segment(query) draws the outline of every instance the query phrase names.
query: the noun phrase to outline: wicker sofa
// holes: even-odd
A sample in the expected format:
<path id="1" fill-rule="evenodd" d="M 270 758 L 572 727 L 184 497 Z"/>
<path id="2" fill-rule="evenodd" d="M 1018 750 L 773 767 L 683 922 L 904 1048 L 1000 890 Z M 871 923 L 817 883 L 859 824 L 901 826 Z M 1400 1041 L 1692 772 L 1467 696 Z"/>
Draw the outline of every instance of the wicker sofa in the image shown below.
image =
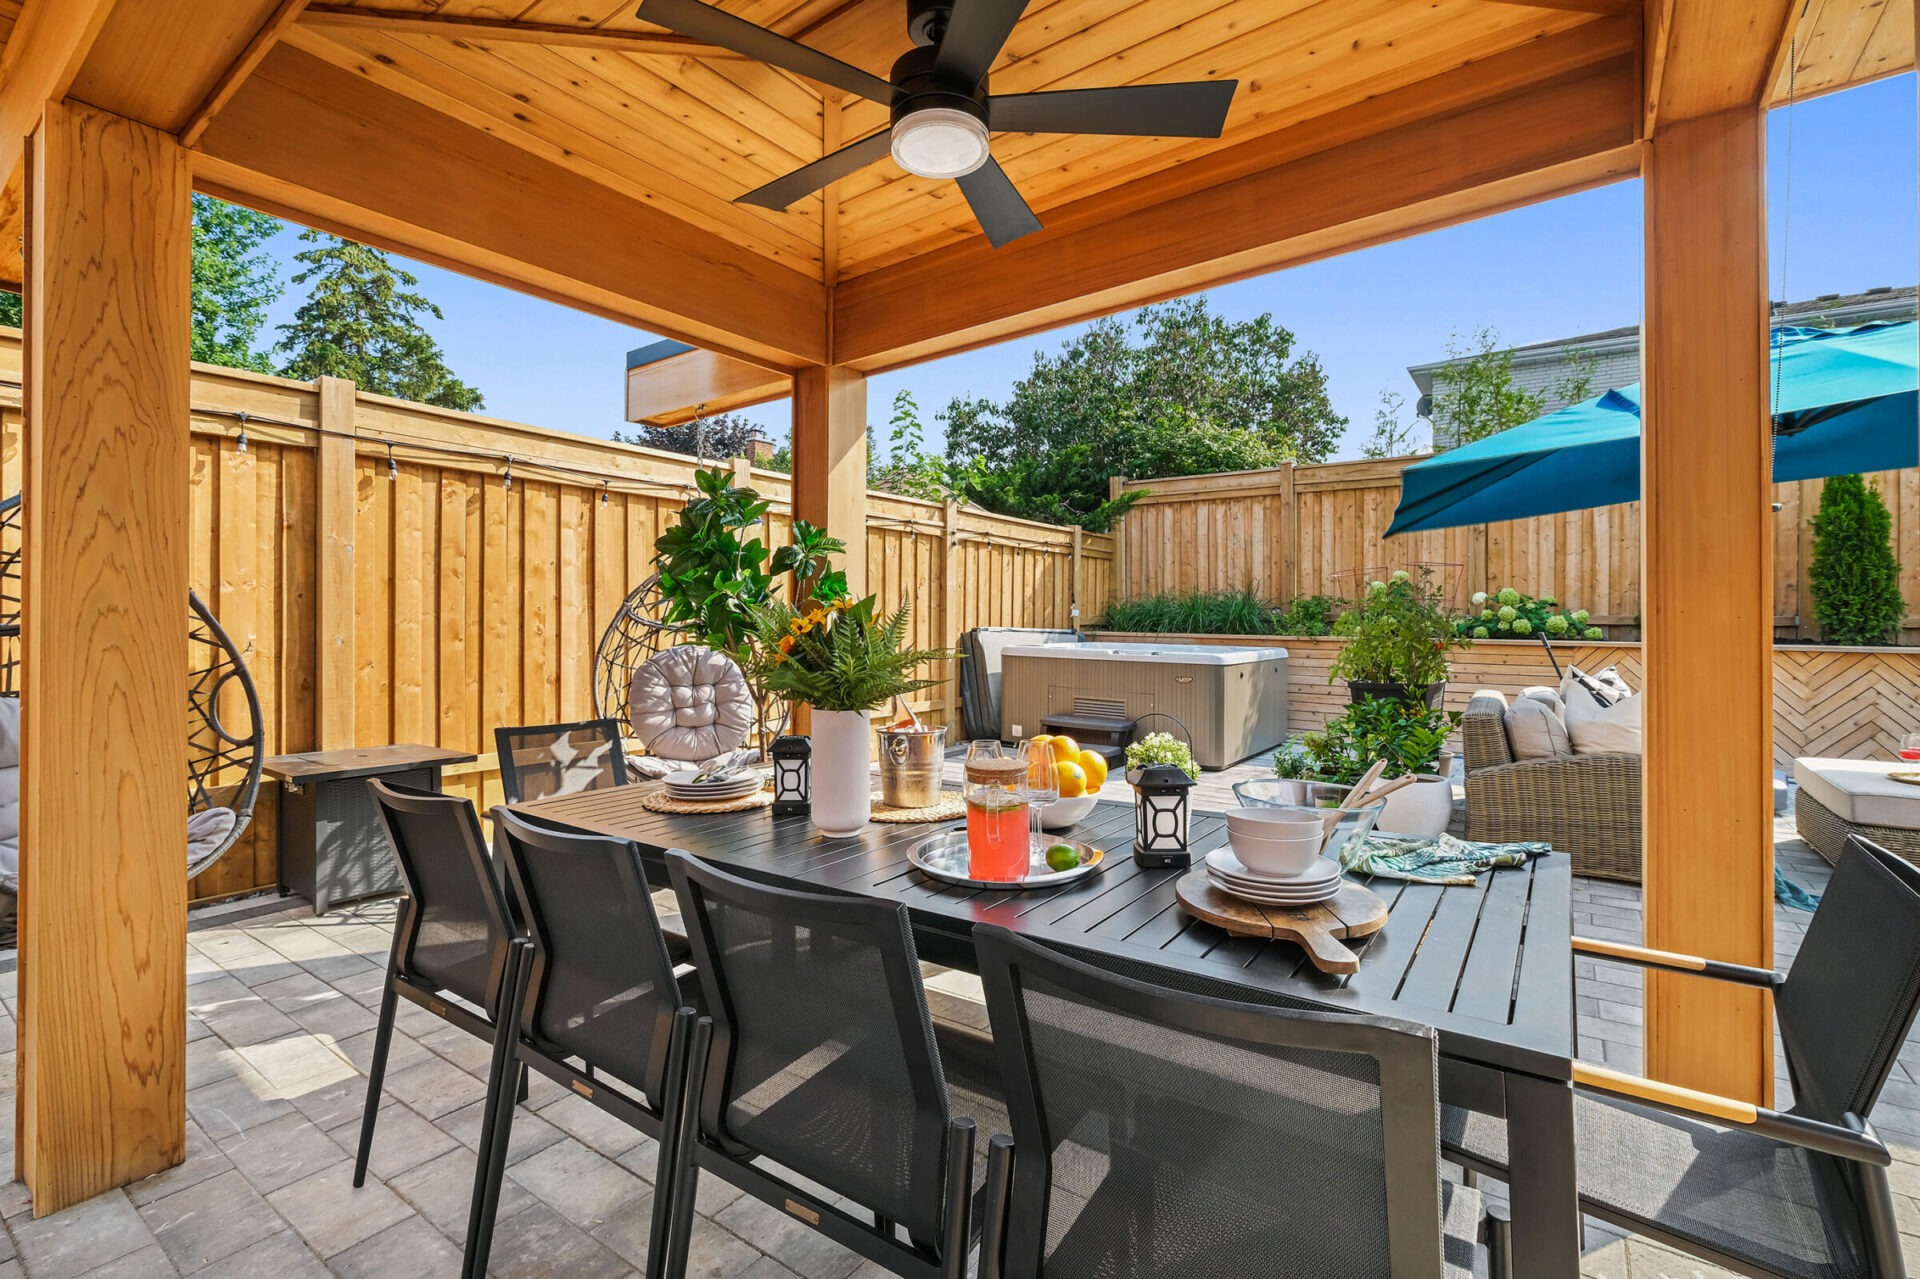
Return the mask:
<path id="1" fill-rule="evenodd" d="M 1572 755 L 1516 760 L 1506 726 L 1508 699 L 1497 691 L 1481 690 L 1470 701 L 1462 723 L 1467 804 L 1467 838 L 1480 842 L 1545 841 L 1570 856 L 1575 874 L 1639 883 L 1642 865 L 1641 757 L 1627 754 Z"/>

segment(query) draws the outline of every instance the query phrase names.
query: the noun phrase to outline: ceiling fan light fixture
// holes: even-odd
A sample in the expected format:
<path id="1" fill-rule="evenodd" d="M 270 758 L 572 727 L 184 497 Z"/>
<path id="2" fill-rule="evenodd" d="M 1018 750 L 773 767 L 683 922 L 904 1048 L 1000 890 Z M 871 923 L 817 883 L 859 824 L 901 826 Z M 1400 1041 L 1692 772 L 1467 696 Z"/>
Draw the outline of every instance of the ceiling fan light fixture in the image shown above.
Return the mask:
<path id="1" fill-rule="evenodd" d="M 891 155 L 902 168 L 920 177 L 952 180 L 975 172 L 990 159 L 989 134 L 984 122 L 967 111 L 949 107 L 925 107 L 906 114 L 894 125 L 891 135 Z"/>

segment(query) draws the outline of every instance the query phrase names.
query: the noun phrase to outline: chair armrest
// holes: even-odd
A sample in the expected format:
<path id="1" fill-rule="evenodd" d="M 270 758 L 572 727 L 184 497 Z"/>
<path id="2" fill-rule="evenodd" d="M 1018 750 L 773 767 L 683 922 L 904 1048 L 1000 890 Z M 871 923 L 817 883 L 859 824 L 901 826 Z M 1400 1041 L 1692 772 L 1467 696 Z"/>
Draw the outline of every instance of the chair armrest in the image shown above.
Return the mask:
<path id="1" fill-rule="evenodd" d="M 1889 1150 L 1862 1124 L 1860 1128 L 1828 1123 L 1777 1111 L 1709 1093 L 1631 1075 L 1576 1060 L 1572 1070 L 1574 1086 L 1671 1112 L 1740 1127 L 1768 1138 L 1851 1161 L 1886 1167 L 1892 1162 Z"/>
<path id="2" fill-rule="evenodd" d="M 1571 941 L 1574 952 L 1621 962 L 1743 984 L 1771 990 L 1777 988 L 1783 980 L 1780 974 L 1771 970 L 1707 959 L 1700 957 L 1627 944 L 1575 936 Z"/>

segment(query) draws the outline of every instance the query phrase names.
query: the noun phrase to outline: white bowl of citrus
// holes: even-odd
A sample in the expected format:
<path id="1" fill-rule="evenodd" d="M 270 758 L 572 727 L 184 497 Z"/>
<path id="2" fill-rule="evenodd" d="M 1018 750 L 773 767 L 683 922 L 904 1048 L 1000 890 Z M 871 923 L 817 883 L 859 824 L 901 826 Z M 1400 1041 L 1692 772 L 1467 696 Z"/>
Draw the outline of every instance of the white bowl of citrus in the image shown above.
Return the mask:
<path id="1" fill-rule="evenodd" d="M 1085 819 L 1095 807 L 1099 791 L 1107 779 L 1108 765 L 1106 759 L 1096 751 L 1081 748 L 1071 737 L 1064 735 L 1042 735 L 1029 740 L 1030 754 L 1042 754 L 1033 747 L 1045 745 L 1051 748 L 1053 782 L 1058 791 L 1059 799 L 1040 807 L 1040 826 L 1047 830 L 1064 830 Z M 1041 781 L 1038 771 L 1043 765 L 1035 761 L 1033 781 L 1038 786 Z"/>

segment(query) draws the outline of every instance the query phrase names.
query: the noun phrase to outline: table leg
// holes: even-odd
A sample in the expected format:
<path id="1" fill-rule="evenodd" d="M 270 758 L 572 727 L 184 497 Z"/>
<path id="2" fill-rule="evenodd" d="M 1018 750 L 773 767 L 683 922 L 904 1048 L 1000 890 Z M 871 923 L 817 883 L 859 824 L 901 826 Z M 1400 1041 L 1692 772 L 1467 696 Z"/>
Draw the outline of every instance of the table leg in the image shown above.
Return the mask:
<path id="1" fill-rule="evenodd" d="M 1510 1072 L 1506 1078 L 1507 1124 L 1515 1275 L 1548 1279 L 1576 1279 L 1579 1266 L 1581 1231 L 1571 1085 Z"/>

